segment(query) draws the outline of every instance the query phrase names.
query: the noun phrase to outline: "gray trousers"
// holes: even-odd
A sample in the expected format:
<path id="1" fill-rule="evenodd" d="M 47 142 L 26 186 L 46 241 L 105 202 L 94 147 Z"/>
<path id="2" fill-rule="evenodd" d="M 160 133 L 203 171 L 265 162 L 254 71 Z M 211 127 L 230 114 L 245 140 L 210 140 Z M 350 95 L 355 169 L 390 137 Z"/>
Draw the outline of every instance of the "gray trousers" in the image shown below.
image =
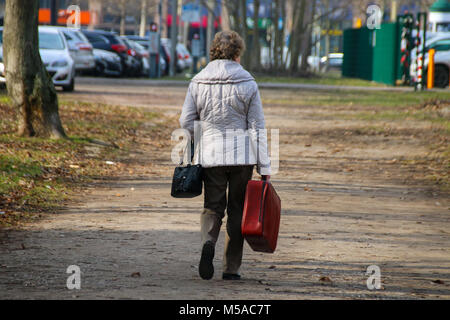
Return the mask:
<path id="1" fill-rule="evenodd" d="M 223 260 L 223 273 L 238 274 L 242 260 L 244 240 L 241 231 L 241 226 L 246 188 L 248 182 L 252 177 L 254 165 L 250 166 L 227 166 L 208 168 L 204 168 L 204 209 L 201 216 L 201 227 L 202 245 L 207 241 L 211 241 L 215 244 L 218 238 L 223 219 L 225 215 L 225 208 L 227 211 L 227 220 L 224 257 Z M 227 187 L 228 189 L 228 198 L 227 195 Z"/>

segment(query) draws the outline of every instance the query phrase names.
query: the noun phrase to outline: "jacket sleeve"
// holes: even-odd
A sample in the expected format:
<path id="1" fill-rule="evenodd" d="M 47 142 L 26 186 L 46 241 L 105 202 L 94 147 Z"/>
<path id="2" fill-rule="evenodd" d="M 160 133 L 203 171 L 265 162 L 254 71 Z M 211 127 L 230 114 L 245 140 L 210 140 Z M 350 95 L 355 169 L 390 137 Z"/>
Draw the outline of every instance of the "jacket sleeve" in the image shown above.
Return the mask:
<path id="1" fill-rule="evenodd" d="M 265 128 L 265 120 L 259 90 L 257 84 L 254 82 L 253 94 L 250 99 L 247 117 L 247 121 L 252 148 L 257 160 L 257 172 L 261 175 L 270 175 L 271 171 L 270 160 L 268 152 L 267 131 Z"/>
<path id="2" fill-rule="evenodd" d="M 182 128 L 188 130 L 190 134 L 193 140 L 194 134 L 194 121 L 199 120 L 199 116 L 197 110 L 197 106 L 193 94 L 193 86 L 192 82 L 189 86 L 186 96 L 185 101 L 182 108 L 182 112 L 179 121 Z"/>

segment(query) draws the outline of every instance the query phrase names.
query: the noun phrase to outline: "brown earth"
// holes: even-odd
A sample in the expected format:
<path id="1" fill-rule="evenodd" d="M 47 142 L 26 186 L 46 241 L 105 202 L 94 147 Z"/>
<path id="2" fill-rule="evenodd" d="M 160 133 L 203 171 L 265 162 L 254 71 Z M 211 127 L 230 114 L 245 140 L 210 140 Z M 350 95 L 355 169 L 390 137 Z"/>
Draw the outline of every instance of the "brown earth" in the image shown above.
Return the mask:
<path id="1" fill-rule="evenodd" d="M 282 200 L 282 217 L 277 251 L 273 254 L 253 253 L 246 243 L 242 271 L 243 281 L 225 282 L 221 280 L 221 253 L 223 249 L 223 229 L 216 252 L 214 280 L 208 281 L 200 280 L 197 268 L 200 248 L 199 219 L 203 199 L 183 200 L 170 198 L 170 188 L 172 169 L 169 142 L 158 148 L 142 139 L 140 148 L 122 162 L 129 167 L 129 175 L 94 182 L 78 200 L 62 211 L 21 229 L 0 233 L 0 299 L 53 299 L 100 299 L 104 298 L 147 299 L 450 299 L 450 204 L 448 192 L 439 189 L 424 178 L 425 167 L 404 160 L 424 160 L 430 154 L 429 143 L 433 133 L 433 124 L 416 121 L 395 121 L 374 123 L 386 130 L 372 132 L 367 121 L 335 118 L 336 108 L 277 103 L 264 105 L 268 127 L 280 129 L 280 172 L 271 178 Z M 75 94 L 62 94 L 60 99 L 137 106 L 163 112 L 172 123 L 184 100 L 185 88 L 161 87 L 80 85 Z M 262 99 L 268 101 L 301 99 L 303 92 L 288 90 L 262 90 Z M 67 290 L 66 284 L 68 265 L 78 265 L 81 269 L 81 290 Z M 366 269 L 371 265 L 380 266 L 382 286 L 381 290 L 368 290 Z M 339 108 L 348 112 L 357 112 L 366 108 L 353 105 Z"/>

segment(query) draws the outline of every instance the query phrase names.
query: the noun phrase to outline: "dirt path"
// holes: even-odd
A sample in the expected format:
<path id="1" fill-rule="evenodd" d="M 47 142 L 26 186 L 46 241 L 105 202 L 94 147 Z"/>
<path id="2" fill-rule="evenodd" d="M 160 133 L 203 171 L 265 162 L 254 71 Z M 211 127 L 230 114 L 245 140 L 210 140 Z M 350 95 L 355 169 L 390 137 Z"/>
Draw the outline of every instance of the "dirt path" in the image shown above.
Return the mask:
<path id="1" fill-rule="evenodd" d="M 274 255 L 254 253 L 246 244 L 242 271 L 243 281 L 229 283 L 220 280 L 223 245 L 223 229 L 219 242 L 215 261 L 216 273 L 212 281 L 199 280 L 197 268 L 200 247 L 199 218 L 202 199 L 179 200 L 169 197 L 172 169 L 169 148 L 154 150 L 144 147 L 132 154 L 133 172 L 114 181 L 98 181 L 75 203 L 60 213 L 20 230 L 0 233 L 0 298 L 59 298 L 208 299 L 357 299 L 362 298 L 415 299 L 431 298 L 450 299 L 450 203 L 448 194 L 433 191 L 414 180 L 417 168 L 397 163 L 403 157 L 424 157 L 428 151 L 424 137 L 411 135 L 411 130 L 428 130 L 419 123 L 410 122 L 395 126 L 396 133 L 390 136 L 357 134 L 368 125 L 360 120 L 336 120 L 332 115 L 337 111 L 333 108 L 301 107 L 274 103 L 264 105 L 269 128 L 280 128 L 280 172 L 272 178 L 282 200 L 282 217 L 278 249 Z M 63 95 L 62 99 L 88 101 L 140 106 L 173 114 L 179 110 L 184 98 L 185 88 L 114 87 L 89 84 L 79 86 L 77 94 Z M 82 272 L 81 290 L 67 290 L 66 285 L 68 265 L 78 265 Z M 381 271 L 382 289 L 368 291 L 366 270 L 369 265 L 378 265 Z M 262 90 L 262 99 L 300 99 L 301 91 Z"/>

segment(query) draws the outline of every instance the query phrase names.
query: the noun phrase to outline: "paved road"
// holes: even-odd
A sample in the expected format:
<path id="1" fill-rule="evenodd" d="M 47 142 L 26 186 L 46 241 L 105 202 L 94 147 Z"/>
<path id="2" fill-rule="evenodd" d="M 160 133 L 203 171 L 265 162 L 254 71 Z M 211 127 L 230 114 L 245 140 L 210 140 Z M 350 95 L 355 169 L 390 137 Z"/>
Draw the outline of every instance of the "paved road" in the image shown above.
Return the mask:
<path id="1" fill-rule="evenodd" d="M 232 283 L 221 281 L 221 253 L 223 249 L 223 230 L 218 245 L 215 262 L 216 274 L 212 281 L 199 280 L 197 265 L 199 257 L 199 217 L 202 199 L 179 200 L 169 197 L 172 166 L 170 162 L 170 147 L 153 148 L 141 138 L 142 149 L 132 151 L 129 158 L 130 174 L 113 181 L 99 181 L 91 185 L 87 194 L 59 214 L 51 216 L 22 230 L 0 234 L 0 298 L 40 298 L 93 299 L 97 298 L 202 299 L 450 299 L 450 224 L 448 195 L 429 190 L 412 178 L 421 171 L 412 164 L 402 164 L 397 159 L 408 158 L 421 159 L 427 156 L 431 129 L 418 122 L 371 123 L 360 120 L 336 118 L 336 112 L 368 112 L 370 108 L 346 104 L 338 108 L 302 102 L 303 96 L 296 90 L 261 90 L 268 126 L 280 129 L 280 172 L 272 178 L 281 198 L 283 210 L 278 248 L 273 255 L 252 252 L 246 244 L 242 271 L 243 281 Z M 179 113 L 185 94 L 185 83 L 179 87 L 149 86 L 147 81 L 109 80 L 86 78 L 77 82 L 77 92 L 60 95 L 61 100 L 88 101 L 135 106 L 161 111 L 169 117 Z M 66 267 L 77 264 L 82 270 L 82 290 L 70 291 L 66 289 Z M 368 290 L 366 269 L 372 264 L 381 269 L 381 290 Z M 143 136 L 151 126 L 144 126 L 138 130 L 138 137 Z"/>

